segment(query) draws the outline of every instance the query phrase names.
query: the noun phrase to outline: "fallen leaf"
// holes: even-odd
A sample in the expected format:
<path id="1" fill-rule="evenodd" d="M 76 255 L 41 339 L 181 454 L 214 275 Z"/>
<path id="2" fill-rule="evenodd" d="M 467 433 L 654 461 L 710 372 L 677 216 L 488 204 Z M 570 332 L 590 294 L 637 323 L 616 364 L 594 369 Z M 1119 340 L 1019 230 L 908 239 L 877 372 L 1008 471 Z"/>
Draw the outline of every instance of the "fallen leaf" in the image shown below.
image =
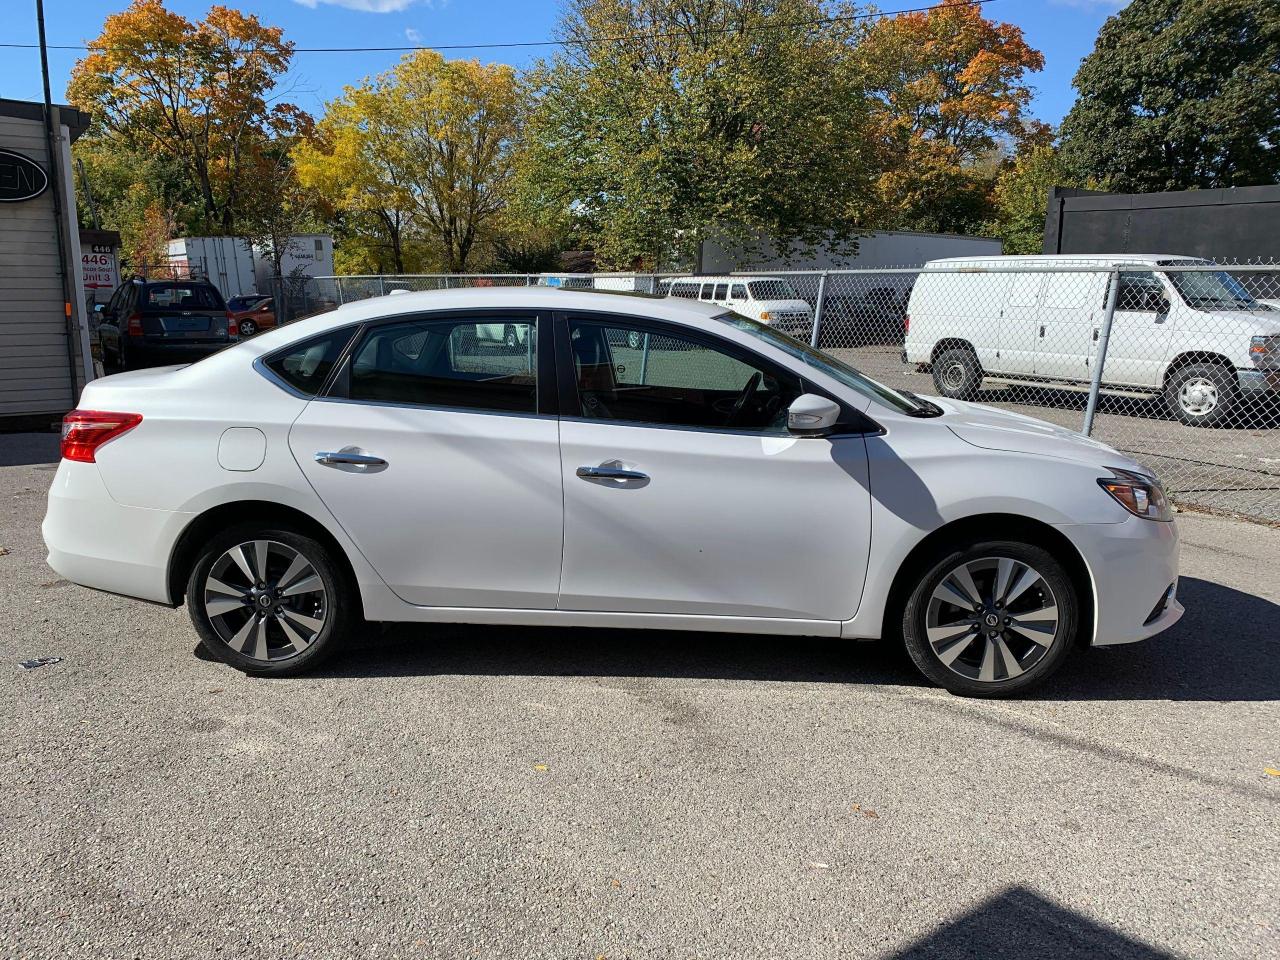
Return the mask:
<path id="1" fill-rule="evenodd" d="M 867 809 L 862 811 L 864 817 L 868 819 L 878 819 L 879 817 L 878 813 L 872 809 Z"/>
<path id="2" fill-rule="evenodd" d="M 810 862 L 810 866 L 816 869 L 826 870 L 830 869 L 829 864 L 822 862 L 815 862 Z"/>
<path id="3" fill-rule="evenodd" d="M 615 878 L 611 879 L 611 883 L 612 887 L 617 888 L 621 888 L 622 884 L 620 880 Z"/>
<path id="4" fill-rule="evenodd" d="M 9 555 L 10 551 L 9 549 L 4 547 L 0 547 L 0 556 L 4 556 Z"/>
<path id="5" fill-rule="evenodd" d="M 1269 776 L 1276 777 L 1280 777 L 1280 769 L 1270 768 L 1264 768 L 1264 773 Z"/>
<path id="6" fill-rule="evenodd" d="M 548 766 L 545 764 L 535 764 L 533 768 L 536 771 L 544 772 L 548 770 Z"/>

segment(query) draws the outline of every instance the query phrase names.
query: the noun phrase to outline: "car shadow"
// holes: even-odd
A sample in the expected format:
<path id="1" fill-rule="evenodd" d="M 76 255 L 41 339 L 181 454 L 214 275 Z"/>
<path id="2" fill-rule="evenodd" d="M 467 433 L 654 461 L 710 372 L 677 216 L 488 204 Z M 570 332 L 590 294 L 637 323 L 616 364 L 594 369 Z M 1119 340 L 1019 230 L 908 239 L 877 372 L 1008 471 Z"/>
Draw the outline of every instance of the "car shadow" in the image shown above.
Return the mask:
<path id="1" fill-rule="evenodd" d="M 489 676 L 577 676 L 688 679 L 756 680 L 784 682 L 926 685 L 896 643 L 868 643 L 832 638 L 581 628 L 490 626 L 446 624 L 397 624 L 384 626 L 372 625 L 339 655 L 311 675 L 357 678 L 430 675 Z M 1183 577 L 1178 593 L 1188 613 L 1168 632 L 1141 643 L 1078 651 L 1058 675 L 1027 696 L 1042 701 L 1097 700 L 1269 701 L 1280 700 L 1280 604 L 1204 580 Z"/>
<path id="2" fill-rule="evenodd" d="M 904 948 L 886 956 L 883 960 L 948 960 L 961 957 L 984 958 L 1000 957 L 1009 960 L 1056 960 L 1062 958 L 1130 960 L 1173 960 L 1173 955 L 1098 923 L 1078 912 L 1055 903 L 1022 886 L 1011 886 Z"/>
<path id="3" fill-rule="evenodd" d="M 61 458 L 60 437 L 58 433 L 13 433 L 0 436 L 0 467 L 48 464 L 57 463 Z"/>

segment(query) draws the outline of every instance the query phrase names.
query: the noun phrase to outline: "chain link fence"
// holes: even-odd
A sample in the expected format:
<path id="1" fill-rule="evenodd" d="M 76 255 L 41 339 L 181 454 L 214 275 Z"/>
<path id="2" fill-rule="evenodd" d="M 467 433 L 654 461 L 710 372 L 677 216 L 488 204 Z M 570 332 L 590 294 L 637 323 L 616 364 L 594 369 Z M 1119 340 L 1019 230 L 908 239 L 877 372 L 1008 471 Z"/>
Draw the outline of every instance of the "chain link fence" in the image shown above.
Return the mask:
<path id="1" fill-rule="evenodd" d="M 1201 260 L 1134 257 L 944 259 L 920 266 L 854 271 L 745 273 L 717 276 L 630 274 L 515 274 L 322 277 L 283 281 L 274 289 L 279 315 L 287 321 L 361 299 L 410 291 L 500 286 L 543 286 L 652 294 L 715 302 L 817 346 L 891 387 L 989 404 L 1080 431 L 1125 452 L 1158 473 L 1179 505 L 1280 523 L 1280 263 L 1215 265 Z"/>

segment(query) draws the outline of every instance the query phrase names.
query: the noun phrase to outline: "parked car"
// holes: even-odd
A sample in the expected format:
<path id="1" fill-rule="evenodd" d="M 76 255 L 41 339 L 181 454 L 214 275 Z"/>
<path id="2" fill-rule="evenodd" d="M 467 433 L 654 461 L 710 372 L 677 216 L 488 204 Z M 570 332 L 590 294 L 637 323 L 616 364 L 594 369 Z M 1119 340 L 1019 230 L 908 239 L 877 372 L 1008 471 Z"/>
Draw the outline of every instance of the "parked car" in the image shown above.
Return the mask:
<path id="1" fill-rule="evenodd" d="M 254 294 L 232 298 L 227 301 L 227 308 L 237 322 L 240 336 L 245 338 L 250 337 L 263 330 L 276 326 L 275 304 L 274 297 Z"/>
<path id="2" fill-rule="evenodd" d="M 872 344 L 902 344 L 905 333 L 908 290 L 884 286 L 879 286 L 860 292 L 831 294 L 824 297 L 821 330 L 821 346 L 834 348 L 862 346 Z"/>
<path id="3" fill-rule="evenodd" d="M 192 362 L 224 348 L 239 339 L 238 326 L 217 288 L 205 281 L 169 280 L 154 281 L 130 280 L 116 289 L 108 303 L 97 307 L 100 314 L 99 336 L 106 370 L 120 370 Z"/>
<path id="4" fill-rule="evenodd" d="M 784 278 L 760 276 L 705 276 L 660 281 L 658 293 L 662 296 L 694 300 L 721 305 L 747 317 L 757 320 L 791 336 L 807 340 L 812 333 L 813 313 L 809 304 L 800 297 L 790 282 Z"/>
<path id="5" fill-rule="evenodd" d="M 367 620 L 698 630 L 901 640 L 924 676 L 959 694 L 1005 697 L 1045 680 L 1079 645 L 1127 643 L 1155 635 L 1177 621 L 1177 533 L 1160 484 L 1148 470 L 1114 450 L 1053 425 L 980 405 L 895 391 L 761 323 L 708 303 L 529 288 L 436 291 L 360 302 L 270 331 L 186 368 L 123 374 L 91 382 L 64 423 L 62 454 L 42 528 L 53 570 L 75 583 L 170 605 L 185 604 L 208 653 L 248 673 L 282 675 L 313 668 Z M 476 325 L 513 323 L 536 348 L 528 357 L 477 346 Z M 638 362 L 619 362 L 612 347 L 629 330 L 685 344 Z"/>
<path id="6" fill-rule="evenodd" d="M 1109 271 L 1115 264 L 1128 268 L 1121 273 L 1103 377 L 1103 392 L 1164 398 L 1170 413 L 1190 426 L 1221 426 L 1236 421 L 1246 400 L 1275 397 L 1280 388 L 1280 315 L 1257 301 L 1227 271 L 1176 271 L 1179 266 L 1214 266 L 1210 261 L 1167 255 L 1033 256 L 936 260 L 926 265 L 913 289 L 908 308 L 909 324 L 903 360 L 932 371 L 937 390 L 948 397 L 973 398 L 987 376 L 1009 383 L 1085 388 L 1091 381 L 1108 295 Z M 1094 272 L 1071 272 L 1062 268 L 1095 266 Z"/>

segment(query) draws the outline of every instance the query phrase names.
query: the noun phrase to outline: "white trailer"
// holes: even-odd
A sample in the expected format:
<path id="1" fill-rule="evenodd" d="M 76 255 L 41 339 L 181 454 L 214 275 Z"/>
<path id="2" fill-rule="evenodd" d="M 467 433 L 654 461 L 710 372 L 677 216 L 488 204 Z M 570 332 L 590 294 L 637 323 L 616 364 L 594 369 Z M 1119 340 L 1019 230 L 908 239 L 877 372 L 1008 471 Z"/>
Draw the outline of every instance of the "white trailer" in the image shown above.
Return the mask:
<path id="1" fill-rule="evenodd" d="M 228 236 L 178 238 L 168 241 L 168 257 L 170 264 L 181 274 L 188 273 L 208 279 L 226 299 L 256 292 L 255 287 L 253 253 L 244 238 Z"/>
<path id="2" fill-rule="evenodd" d="M 278 273 L 269 247 L 262 245 L 255 246 L 253 251 L 255 275 L 259 291 L 265 293 L 271 292 L 271 283 L 276 276 L 290 278 L 332 276 L 334 272 L 334 252 L 332 236 L 324 234 L 299 234 L 289 237 L 282 254 Z"/>

